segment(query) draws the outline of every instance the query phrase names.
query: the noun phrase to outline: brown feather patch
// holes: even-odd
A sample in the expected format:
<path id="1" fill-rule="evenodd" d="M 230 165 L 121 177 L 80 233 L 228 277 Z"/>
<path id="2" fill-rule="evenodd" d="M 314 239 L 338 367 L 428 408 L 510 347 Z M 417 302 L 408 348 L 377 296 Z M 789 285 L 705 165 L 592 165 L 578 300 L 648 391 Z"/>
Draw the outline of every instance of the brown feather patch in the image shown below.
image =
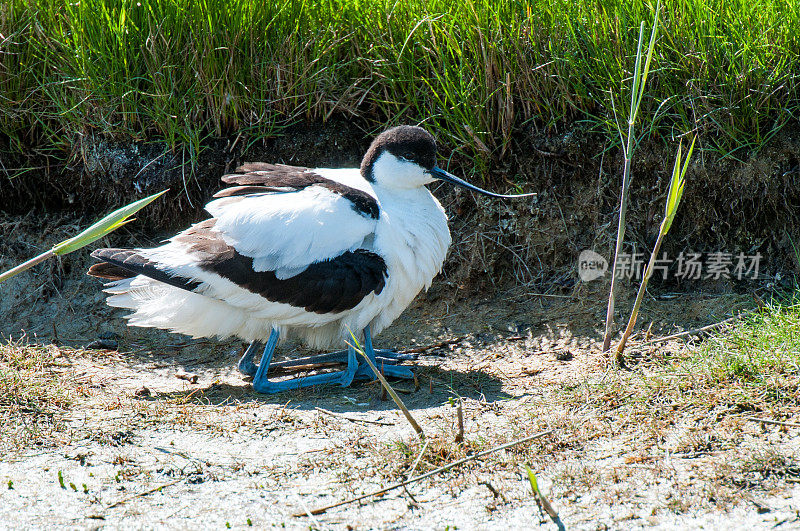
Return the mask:
<path id="1" fill-rule="evenodd" d="M 87 275 L 112 281 L 122 280 L 126 278 L 130 278 L 136 276 L 135 274 L 125 269 L 109 263 L 101 262 L 91 266 L 87 272 Z"/>
<path id="2" fill-rule="evenodd" d="M 214 198 L 239 197 L 255 193 L 282 192 L 289 190 L 301 190 L 314 185 L 323 187 L 334 193 L 343 197 L 352 203 L 353 210 L 366 217 L 378 219 L 380 215 L 380 210 L 376 199 L 365 191 L 345 185 L 336 181 L 326 178 L 304 167 L 288 166 L 276 164 L 260 163 L 248 163 L 237 168 L 237 173 L 224 175 L 221 179 L 224 183 L 240 185 L 215 193 Z"/>

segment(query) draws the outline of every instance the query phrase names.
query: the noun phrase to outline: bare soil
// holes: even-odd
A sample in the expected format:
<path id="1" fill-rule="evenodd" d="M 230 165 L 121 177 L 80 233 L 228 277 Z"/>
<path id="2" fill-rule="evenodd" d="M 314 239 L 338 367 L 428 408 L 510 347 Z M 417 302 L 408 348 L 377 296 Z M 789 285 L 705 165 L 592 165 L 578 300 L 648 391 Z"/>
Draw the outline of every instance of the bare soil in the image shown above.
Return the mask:
<path id="1" fill-rule="evenodd" d="M 120 313 L 105 306 L 97 284 L 81 274 L 90 261 L 85 254 L 71 258 L 69 267 L 54 262 L 3 284 L 1 333 L 16 339 L 3 348 L 39 343 L 37 365 L 22 376 L 42 383 L 46 392 L 4 416 L 0 449 L 0 528 L 34 528 L 271 527 L 330 529 L 478 529 L 556 527 L 538 508 L 523 468 L 528 463 L 568 529 L 798 527 L 800 504 L 797 428 L 748 421 L 754 413 L 723 399 L 717 405 L 699 401 L 688 408 L 657 399 L 670 394 L 668 379 L 648 380 L 662 361 L 685 354 L 694 339 L 646 345 L 642 332 L 633 339 L 629 372 L 613 368 L 599 349 L 607 285 L 601 282 L 535 294 L 529 286 L 511 284 L 475 295 L 442 278 L 378 339 L 378 346 L 418 350 L 418 387 L 409 381 L 394 384 L 427 436 L 428 444 L 415 469 L 411 470 L 424 447 L 392 401 L 383 399 L 379 384 L 312 388 L 272 396 L 257 394 L 235 368 L 241 343 L 189 339 L 157 331 L 126 328 Z M 647 300 L 640 322 L 656 337 L 718 321 L 754 305 L 752 296 L 712 290 L 708 293 L 683 293 L 662 301 Z M 293 516 L 359 495 L 500 444 L 548 429 L 551 435 L 471 462 L 408 487 L 312 516 Z M 86 348 L 97 339 L 117 342 L 117 349 Z M 461 401 L 465 430 L 459 443 L 456 406 Z M 791 420 L 795 409 L 757 413 Z M 305 352 L 299 345 L 287 345 L 280 354 L 292 357 Z M 620 315 L 630 307 L 631 287 L 622 296 Z M 667 388 L 654 394 L 649 388 L 656 381 Z"/>

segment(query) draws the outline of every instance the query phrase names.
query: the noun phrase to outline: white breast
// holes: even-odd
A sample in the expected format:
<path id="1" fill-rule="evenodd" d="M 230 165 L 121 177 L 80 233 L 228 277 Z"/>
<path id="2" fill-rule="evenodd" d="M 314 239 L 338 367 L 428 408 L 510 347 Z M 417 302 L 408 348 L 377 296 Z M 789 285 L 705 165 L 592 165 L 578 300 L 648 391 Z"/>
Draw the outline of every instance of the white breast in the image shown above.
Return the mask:
<path id="1" fill-rule="evenodd" d="M 377 334 L 395 320 L 421 290 L 429 288 L 433 279 L 441 270 L 451 239 L 444 210 L 436 198 L 424 187 L 406 191 L 380 194 L 381 190 L 376 188 L 381 201 L 381 215 L 376 229 L 375 250 L 386 260 L 388 272 L 387 284 L 375 301 L 383 307 L 372 320 L 373 333 Z"/>

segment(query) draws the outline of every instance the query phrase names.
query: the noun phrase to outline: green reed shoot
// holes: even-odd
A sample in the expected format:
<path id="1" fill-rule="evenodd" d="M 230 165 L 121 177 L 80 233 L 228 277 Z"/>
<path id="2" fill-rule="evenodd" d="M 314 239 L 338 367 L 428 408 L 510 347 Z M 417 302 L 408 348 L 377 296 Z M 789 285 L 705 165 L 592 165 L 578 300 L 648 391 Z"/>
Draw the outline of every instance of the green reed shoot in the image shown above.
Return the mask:
<path id="1" fill-rule="evenodd" d="M 627 123 L 627 135 L 623 132 L 623 128 L 617 123 L 617 127 L 621 142 L 624 157 L 623 178 L 616 244 L 612 266 L 612 277 L 607 309 L 603 347 L 603 352 L 608 350 L 611 342 L 615 300 L 615 292 L 617 285 L 617 269 L 616 265 L 623 246 L 626 224 L 626 216 L 631 178 L 631 166 L 633 154 L 636 146 L 635 127 L 636 120 L 641 104 L 649 72 L 658 29 L 660 2 L 656 8 L 648 46 L 643 65 L 643 43 L 645 23 L 641 21 L 631 92 L 631 100 Z"/>
<path id="2" fill-rule="evenodd" d="M 67 254 L 86 246 L 133 220 L 131 216 L 168 191 L 165 190 L 139 200 L 112 212 L 89 227 L 74 237 L 54 245 L 51 249 L 0 275 L 0 283 L 24 271 L 45 260 L 54 256 Z"/>
<path id="3" fill-rule="evenodd" d="M 642 300 L 648 283 L 653 273 L 654 266 L 662 243 L 672 224 L 682 197 L 685 183 L 685 174 L 692 155 L 696 139 L 695 136 L 683 161 L 682 160 L 682 147 L 679 143 L 670 183 L 665 211 L 665 215 L 652 253 L 644 274 L 626 329 L 616 349 L 617 363 L 623 363 L 622 355 L 627 341 L 635 325 Z"/>

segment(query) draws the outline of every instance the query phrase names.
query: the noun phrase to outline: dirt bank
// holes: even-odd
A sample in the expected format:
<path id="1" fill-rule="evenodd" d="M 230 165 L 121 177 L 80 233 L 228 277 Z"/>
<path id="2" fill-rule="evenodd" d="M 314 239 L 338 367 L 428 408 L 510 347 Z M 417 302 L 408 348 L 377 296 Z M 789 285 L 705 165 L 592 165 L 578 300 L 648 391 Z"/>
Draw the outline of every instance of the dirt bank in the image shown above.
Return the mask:
<path id="1" fill-rule="evenodd" d="M 545 287 L 558 283 L 571 288 L 568 272 L 583 249 L 594 249 L 609 258 L 613 243 L 621 177 L 620 153 L 603 138 L 574 126 L 559 134 L 545 134 L 530 128 L 517 135 L 505 159 L 492 163 L 485 174 L 475 176 L 463 158 L 448 159 L 449 169 L 498 189 L 508 189 L 510 184 L 518 184 L 525 190 L 540 193 L 533 201 L 491 201 L 442 186 L 435 190 L 449 212 L 455 243 L 445 269 L 453 281 L 482 287 L 490 283 L 512 279 Z M 249 145 L 245 137 L 207 142 L 194 162 L 156 143 L 114 141 L 91 137 L 75 148 L 71 163 L 39 158 L 5 160 L 0 167 L 13 179 L 0 178 L 0 209 L 10 214 L 29 212 L 67 213 L 88 220 L 131 199 L 169 187 L 170 195 L 141 214 L 145 233 L 156 235 L 203 218 L 202 206 L 220 185 L 219 176 L 243 161 L 262 160 L 309 166 L 356 166 L 371 137 L 353 122 L 331 121 L 324 125 L 297 125 L 263 144 Z M 800 133 L 787 127 L 756 154 L 743 149 L 723 157 L 714 151 L 713 139 L 699 138 L 681 209 L 663 250 L 675 258 L 681 251 L 762 254 L 761 272 L 785 279 L 799 272 L 795 249 L 800 236 Z M 636 154 L 626 250 L 642 252 L 652 247 L 660 222 L 675 146 L 645 138 Z"/>

